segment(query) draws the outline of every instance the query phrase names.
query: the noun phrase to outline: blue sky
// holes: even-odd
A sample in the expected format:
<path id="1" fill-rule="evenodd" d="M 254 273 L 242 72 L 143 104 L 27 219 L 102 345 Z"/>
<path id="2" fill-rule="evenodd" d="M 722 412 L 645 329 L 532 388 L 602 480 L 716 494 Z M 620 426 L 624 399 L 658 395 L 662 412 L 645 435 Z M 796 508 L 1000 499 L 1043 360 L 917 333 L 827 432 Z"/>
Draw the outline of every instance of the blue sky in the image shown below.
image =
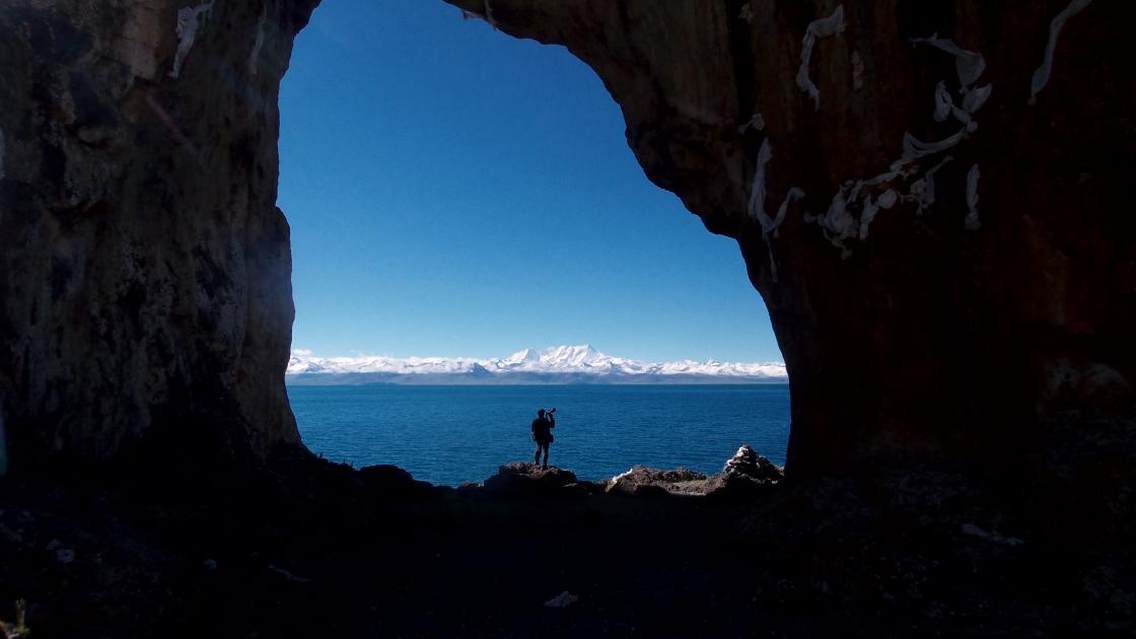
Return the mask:
<path id="1" fill-rule="evenodd" d="M 323 355 L 381 354 L 497 357 L 524 347 L 588 343 L 609 354 L 652 360 L 691 358 L 742 361 L 781 361 L 763 302 L 748 282 L 735 241 L 710 234 L 674 195 L 650 185 L 626 144 L 621 112 L 593 72 L 564 49 L 509 37 L 437 0 L 333 0 L 323 3 L 298 41 L 282 88 L 281 173 L 279 202 L 292 226 L 296 315 L 292 345 Z"/>

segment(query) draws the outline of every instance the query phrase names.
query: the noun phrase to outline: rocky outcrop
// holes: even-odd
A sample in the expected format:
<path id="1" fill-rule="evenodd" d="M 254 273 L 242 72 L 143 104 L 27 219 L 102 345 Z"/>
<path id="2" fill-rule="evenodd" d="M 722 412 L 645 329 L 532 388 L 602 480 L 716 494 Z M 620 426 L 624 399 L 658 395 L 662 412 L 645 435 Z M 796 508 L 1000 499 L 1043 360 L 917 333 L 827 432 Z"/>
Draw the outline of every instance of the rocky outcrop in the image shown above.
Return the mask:
<path id="1" fill-rule="evenodd" d="M 0 278 L 0 416 L 12 441 L 14 463 L 21 463 L 23 451 L 48 450 L 89 459 L 108 459 L 151 444 L 179 454 L 229 457 L 265 451 L 273 443 L 299 441 L 283 383 L 293 314 L 288 223 L 275 205 L 277 180 L 278 84 L 288 64 L 294 34 L 304 25 L 315 1 L 259 0 L 250 2 L 149 0 L 51 1 L 12 0 L 0 7 Z"/>
<path id="2" fill-rule="evenodd" d="M 1136 157 L 1129 33 L 1136 11 L 1128 2 L 1025 0 L 1012 5 L 974 0 L 847 1 L 449 0 L 507 33 L 565 45 L 598 73 L 627 118 L 627 139 L 651 181 L 676 193 L 711 231 L 737 238 L 752 281 L 768 305 L 792 383 L 792 432 L 787 470 L 799 477 L 871 467 L 863 460 L 931 454 L 972 464 L 995 458 L 1012 471 L 1044 458 L 1069 436 L 1079 451 L 1102 429 L 1133 423 L 1136 371 L 1136 269 L 1130 176 Z M 0 8 L 0 383 L 0 411 L 17 451 L 45 449 L 96 459 L 116 457 L 150 440 L 181 456 L 187 442 L 200 442 L 204 454 L 262 453 L 274 443 L 298 441 L 283 384 L 292 314 L 287 223 L 275 207 L 277 91 L 296 34 L 317 0 L 108 0 L 104 2 L 12 0 Z"/>
<path id="3" fill-rule="evenodd" d="M 725 465 L 721 473 L 708 475 L 687 469 L 666 470 L 641 466 L 636 466 L 608 480 L 604 485 L 605 492 L 639 496 L 662 495 L 701 496 L 753 496 L 758 489 L 775 485 L 785 478 L 782 469 L 758 454 L 749 445 L 743 445 Z"/>
<path id="4" fill-rule="evenodd" d="M 637 496 L 663 495 L 667 494 L 697 496 L 705 495 L 717 486 L 713 479 L 705 474 L 687 469 L 663 469 L 641 466 L 635 466 L 628 470 L 607 480 L 604 487 L 605 492 Z"/>
<path id="5" fill-rule="evenodd" d="M 578 482 L 577 477 L 570 471 L 553 466 L 544 468 L 537 464 L 522 462 L 512 462 L 501 466 L 497 473 L 484 481 L 481 486 L 471 486 L 467 488 L 477 489 L 487 494 L 505 496 L 535 496 L 576 495 L 589 491 L 590 486 L 585 482 Z"/>
<path id="6" fill-rule="evenodd" d="M 1056 448 L 1055 430 L 1094 430 L 1088 415 L 1113 421 L 1133 418 L 1136 353 L 1130 333 L 1136 322 L 1136 227 L 1130 183 L 1136 153 L 1134 70 L 1128 45 L 1136 10 L 1127 3 L 1033 0 L 1012 4 L 959 0 L 876 2 L 859 1 L 729 0 L 710 2 L 651 2 L 631 0 L 448 0 L 509 34 L 564 45 L 596 71 L 626 116 L 628 142 L 651 181 L 677 194 L 711 231 L 737 238 L 753 282 L 768 306 L 791 379 L 793 421 L 787 470 L 799 477 L 866 466 L 862 461 L 930 455 L 1018 470 Z"/>

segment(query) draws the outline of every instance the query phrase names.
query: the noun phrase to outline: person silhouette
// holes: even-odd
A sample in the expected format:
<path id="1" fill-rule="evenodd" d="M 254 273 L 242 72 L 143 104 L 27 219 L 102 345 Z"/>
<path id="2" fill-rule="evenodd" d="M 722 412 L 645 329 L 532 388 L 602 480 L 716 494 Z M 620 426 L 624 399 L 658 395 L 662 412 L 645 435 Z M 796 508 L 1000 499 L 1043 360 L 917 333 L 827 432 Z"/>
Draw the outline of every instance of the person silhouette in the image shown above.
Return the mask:
<path id="1" fill-rule="evenodd" d="M 542 469 L 548 469 L 549 446 L 554 440 L 551 429 L 555 428 L 555 408 L 548 411 L 540 408 L 537 412 L 537 417 L 532 421 L 531 430 L 533 441 L 537 444 L 534 456 L 534 464 L 540 464 L 543 452 L 543 459 Z"/>

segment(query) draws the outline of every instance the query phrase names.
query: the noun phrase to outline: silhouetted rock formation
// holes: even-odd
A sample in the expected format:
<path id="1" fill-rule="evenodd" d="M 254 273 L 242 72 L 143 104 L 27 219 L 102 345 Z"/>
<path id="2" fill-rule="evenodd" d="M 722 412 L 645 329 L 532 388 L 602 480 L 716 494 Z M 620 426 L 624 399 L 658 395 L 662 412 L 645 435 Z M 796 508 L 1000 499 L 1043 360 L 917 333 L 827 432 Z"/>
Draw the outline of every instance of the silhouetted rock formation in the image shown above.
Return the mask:
<path id="1" fill-rule="evenodd" d="M 1136 8 L 1129 2 L 915 2 L 824 1 L 449 0 L 514 35 L 565 45 L 597 72 L 624 112 L 629 143 L 651 181 L 678 194 L 712 231 L 737 238 L 753 282 L 767 303 L 792 380 L 792 431 L 787 472 L 802 476 L 875 467 L 865 459 L 939 455 L 951 461 L 1022 472 L 1070 442 L 1090 460 L 1112 451 L 1093 450 L 1096 435 L 1134 414 L 1136 295 L 1132 174 L 1136 150 L 1130 119 L 1136 103 L 1128 34 Z M 0 363 L 0 413 L 18 450 L 47 450 L 94 459 L 112 458 L 148 442 L 170 454 L 196 442 L 192 458 L 262 453 L 276 443 L 298 441 L 283 382 L 292 314 L 288 225 L 276 207 L 278 87 L 297 33 L 317 0 L 39 2 L 16 0 L 0 8 Z M 1093 480 L 1117 484 L 1127 464 Z"/>
<path id="2" fill-rule="evenodd" d="M 1132 531 L 1110 544 L 1061 542 L 1050 535 L 1053 522 L 1093 534 L 1095 525 L 1050 512 L 1050 521 L 1009 508 L 986 484 L 961 473 L 909 472 L 894 475 L 771 483 L 747 499 L 688 497 L 659 492 L 646 498 L 583 490 L 552 481 L 545 492 L 526 497 L 469 489 L 419 490 L 405 474 L 385 467 L 358 471 L 294 451 L 292 455 L 272 455 L 266 469 L 239 469 L 181 479 L 158 475 L 145 482 L 99 473 L 28 472 L 0 480 L 0 620 L 13 621 L 13 598 L 26 598 L 31 637 L 116 637 L 437 636 L 515 637 L 750 636 L 756 628 L 771 636 L 1133 636 L 1136 588 Z M 566 612 L 544 607 L 566 591 L 577 599 Z M 524 481 L 531 470 L 518 465 L 505 472 Z"/>
<path id="3" fill-rule="evenodd" d="M 551 466 L 546 469 L 537 464 L 522 462 L 513 462 L 499 467 L 498 473 L 484 481 L 483 490 L 492 494 L 517 496 L 532 495 L 550 495 L 564 492 L 563 488 L 573 488 L 579 485 L 575 474 L 570 471 Z"/>

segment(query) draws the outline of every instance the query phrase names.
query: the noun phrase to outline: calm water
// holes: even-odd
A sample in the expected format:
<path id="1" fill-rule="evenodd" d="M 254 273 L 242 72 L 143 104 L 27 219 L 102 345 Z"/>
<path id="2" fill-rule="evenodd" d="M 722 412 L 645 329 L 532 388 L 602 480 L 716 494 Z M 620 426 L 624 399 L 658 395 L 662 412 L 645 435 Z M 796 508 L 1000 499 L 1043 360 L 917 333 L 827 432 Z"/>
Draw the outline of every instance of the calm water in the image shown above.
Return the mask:
<path id="1" fill-rule="evenodd" d="M 704 472 L 717 472 L 743 442 L 775 462 L 783 465 L 788 436 L 789 400 L 788 385 L 706 386 L 373 386 L 290 386 L 289 393 L 303 439 L 309 448 L 329 459 L 354 465 L 395 464 L 408 470 L 418 479 L 446 485 L 485 480 L 507 461 L 531 459 L 533 448 L 528 429 L 538 407 L 556 407 L 558 420 L 549 463 L 572 470 L 581 478 L 595 480 L 612 476 L 638 464 L 667 468 L 682 466 Z"/>

